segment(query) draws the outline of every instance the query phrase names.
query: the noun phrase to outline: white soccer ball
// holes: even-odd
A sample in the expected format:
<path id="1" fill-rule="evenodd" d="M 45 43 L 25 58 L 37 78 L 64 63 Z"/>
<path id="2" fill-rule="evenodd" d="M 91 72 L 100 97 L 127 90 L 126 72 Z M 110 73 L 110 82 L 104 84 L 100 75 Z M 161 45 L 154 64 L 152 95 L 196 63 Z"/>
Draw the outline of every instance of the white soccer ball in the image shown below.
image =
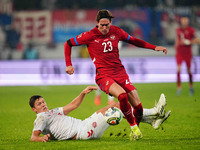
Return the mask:
<path id="1" fill-rule="evenodd" d="M 120 123 L 123 117 L 121 110 L 115 107 L 112 107 L 108 109 L 105 113 L 105 118 L 107 123 L 111 125 L 116 125 Z"/>

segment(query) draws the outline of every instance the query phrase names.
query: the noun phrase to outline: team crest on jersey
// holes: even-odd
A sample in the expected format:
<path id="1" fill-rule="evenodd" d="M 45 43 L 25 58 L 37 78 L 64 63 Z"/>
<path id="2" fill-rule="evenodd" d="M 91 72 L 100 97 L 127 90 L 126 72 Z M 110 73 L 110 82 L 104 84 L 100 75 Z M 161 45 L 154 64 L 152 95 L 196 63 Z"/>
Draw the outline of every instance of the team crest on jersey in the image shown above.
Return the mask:
<path id="1" fill-rule="evenodd" d="M 115 40 L 116 36 L 115 38 L 115 35 L 111 35 L 110 38 L 110 39 Z"/>

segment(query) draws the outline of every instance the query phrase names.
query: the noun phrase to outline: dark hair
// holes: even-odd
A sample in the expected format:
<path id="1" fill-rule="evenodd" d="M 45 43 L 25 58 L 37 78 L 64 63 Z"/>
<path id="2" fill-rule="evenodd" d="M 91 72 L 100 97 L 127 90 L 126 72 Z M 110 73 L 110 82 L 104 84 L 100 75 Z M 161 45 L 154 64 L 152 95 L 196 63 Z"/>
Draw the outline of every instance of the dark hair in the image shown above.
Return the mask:
<path id="1" fill-rule="evenodd" d="M 181 18 L 189 18 L 189 16 L 184 14 L 185 15 L 180 15 Z"/>
<path id="2" fill-rule="evenodd" d="M 42 97 L 43 96 L 38 95 L 34 95 L 30 98 L 29 103 L 30 107 L 33 108 L 36 100 Z"/>
<path id="3" fill-rule="evenodd" d="M 114 15 L 113 17 L 110 11 L 105 9 L 101 9 L 103 10 L 99 10 L 96 17 L 96 21 L 98 22 L 101 20 L 99 19 L 106 18 L 107 18 L 111 21 L 112 18 L 114 18 Z"/>

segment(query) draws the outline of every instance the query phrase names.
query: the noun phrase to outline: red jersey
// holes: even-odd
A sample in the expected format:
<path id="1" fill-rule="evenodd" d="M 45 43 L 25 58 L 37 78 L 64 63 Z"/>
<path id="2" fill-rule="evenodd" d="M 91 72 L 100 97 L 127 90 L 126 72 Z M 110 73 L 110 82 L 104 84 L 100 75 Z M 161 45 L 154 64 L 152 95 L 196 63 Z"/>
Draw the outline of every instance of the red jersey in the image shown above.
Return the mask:
<path id="1" fill-rule="evenodd" d="M 185 28 L 185 29 L 181 27 L 177 28 L 176 32 L 178 40 L 177 51 L 176 55 L 179 56 L 191 56 L 192 54 L 192 46 L 190 45 L 181 45 L 180 42 L 182 40 L 192 40 L 195 36 L 195 32 L 194 28 L 190 27 Z"/>
<path id="2" fill-rule="evenodd" d="M 66 66 L 68 66 L 72 65 L 71 60 L 71 46 L 76 46 L 86 44 L 91 58 L 96 68 L 97 74 L 99 74 L 110 77 L 118 77 L 123 76 L 126 72 L 123 66 L 119 57 L 118 42 L 121 41 L 125 41 L 139 47 L 147 48 L 151 49 L 155 49 L 156 46 L 150 44 L 142 40 L 134 38 L 120 28 L 116 26 L 111 25 L 110 28 L 109 32 L 105 35 L 104 35 L 99 31 L 97 27 L 94 28 L 88 32 L 85 32 L 73 38 L 72 38 L 66 42 L 64 47 L 65 49 L 65 56 Z"/>

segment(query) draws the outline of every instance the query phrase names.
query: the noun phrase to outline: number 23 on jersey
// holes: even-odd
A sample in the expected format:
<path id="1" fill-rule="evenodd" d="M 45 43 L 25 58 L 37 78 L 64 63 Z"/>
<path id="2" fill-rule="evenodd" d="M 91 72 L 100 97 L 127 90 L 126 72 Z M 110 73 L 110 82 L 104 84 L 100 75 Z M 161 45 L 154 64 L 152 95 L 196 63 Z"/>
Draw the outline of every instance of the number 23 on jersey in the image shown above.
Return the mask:
<path id="1" fill-rule="evenodd" d="M 104 42 L 101 44 L 105 47 L 104 48 L 103 52 L 105 53 L 113 50 L 112 42 L 110 41 L 106 42 Z"/>

